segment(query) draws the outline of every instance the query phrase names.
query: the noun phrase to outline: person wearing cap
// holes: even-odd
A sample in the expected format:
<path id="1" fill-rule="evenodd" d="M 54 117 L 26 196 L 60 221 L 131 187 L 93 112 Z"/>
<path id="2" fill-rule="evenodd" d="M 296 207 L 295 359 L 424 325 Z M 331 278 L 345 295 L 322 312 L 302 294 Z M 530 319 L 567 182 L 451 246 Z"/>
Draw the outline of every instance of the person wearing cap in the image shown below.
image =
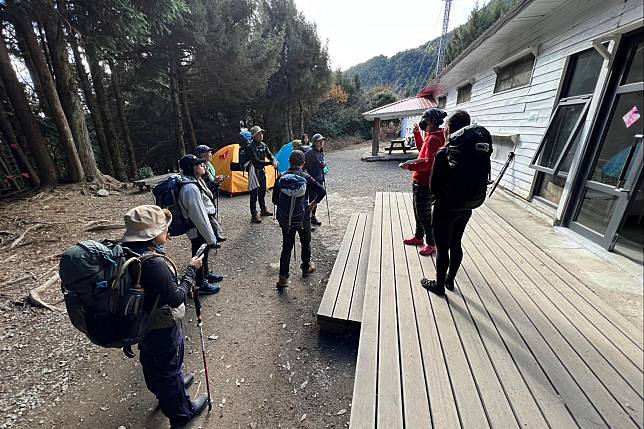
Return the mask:
<path id="1" fill-rule="evenodd" d="M 223 280 L 223 275 L 209 271 L 208 264 L 209 249 L 219 247 L 211 219 L 215 218 L 215 208 L 213 202 L 213 196 L 202 178 L 206 173 L 205 160 L 189 153 L 180 159 L 179 164 L 182 171 L 181 186 L 179 193 L 179 202 L 183 215 L 194 225 L 186 234 L 191 241 L 191 251 L 194 256 L 202 244 L 208 244 L 208 248 L 204 254 L 203 265 L 196 275 L 196 282 L 199 293 L 206 294 L 218 293 L 220 287 L 217 283 Z"/>
<path id="2" fill-rule="evenodd" d="M 250 191 L 250 201 L 251 223 L 261 223 L 261 216 L 271 216 L 274 214 L 266 209 L 265 199 L 266 189 L 267 189 L 265 167 L 273 165 L 276 170 L 278 165 L 277 161 L 268 147 L 263 141 L 265 130 L 258 126 L 253 126 L 249 131 L 251 134 L 251 141 L 248 147 L 252 165 L 255 170 L 259 186 Z M 259 203 L 260 209 L 260 213 L 257 212 L 257 203 Z"/>
<path id="3" fill-rule="evenodd" d="M 184 376 L 182 371 L 184 358 L 184 334 L 179 322 L 185 314 L 185 302 L 189 289 L 194 285 L 196 272 L 202 265 L 202 258 L 192 257 L 181 280 L 177 284 L 177 275 L 161 257 L 153 257 L 144 261 L 142 266 L 141 283 L 145 293 L 143 310 L 151 313 L 150 331 L 139 342 L 140 360 L 146 385 L 158 400 L 161 411 L 170 421 L 171 427 L 181 427 L 203 411 L 207 404 L 207 394 L 201 394 L 195 400 L 191 400 L 186 388 L 195 380 L 193 375 Z M 139 254 L 151 253 L 165 255 L 165 244 L 169 238 L 168 230 L 172 217 L 169 211 L 154 205 L 142 205 L 129 210 L 124 217 L 126 230 L 122 240 L 122 245 Z"/>
<path id="4" fill-rule="evenodd" d="M 196 156 L 205 160 L 206 173 L 202 178 L 213 195 L 213 198 L 218 198 L 219 191 L 219 187 L 225 178 L 225 176 L 217 176 L 215 168 L 212 163 L 212 159 L 215 149 L 212 148 L 206 145 L 200 145 L 195 148 L 195 154 Z M 215 203 L 215 210 L 216 208 L 215 216 L 211 218 L 215 234 L 218 242 L 222 242 L 226 241 L 226 237 L 223 234 L 223 229 L 221 225 L 217 211 L 219 209 L 219 205 Z"/>
<path id="5" fill-rule="evenodd" d="M 308 174 L 310 174 L 319 184 L 324 184 L 325 179 L 324 172 L 327 162 L 324 156 L 324 151 L 325 137 L 318 133 L 316 133 L 311 138 L 312 147 L 305 154 L 305 168 Z M 311 224 L 318 226 L 322 223 L 316 218 L 316 207 L 311 210 Z M 316 195 L 311 193 L 311 198 L 315 199 Z"/>
<path id="6" fill-rule="evenodd" d="M 294 150 L 289 157 L 290 168 L 284 174 L 292 174 L 304 177 L 306 180 L 306 192 L 304 198 L 304 212 L 302 225 L 298 228 L 290 228 L 287 226 L 281 226 L 283 239 L 280 261 L 280 266 L 279 277 L 276 288 L 280 289 L 288 286 L 289 270 L 291 254 L 295 243 L 295 237 L 297 233 L 300 237 L 302 258 L 301 268 L 303 277 L 307 277 L 315 271 L 315 265 L 311 260 L 311 232 L 310 213 L 325 196 L 326 192 L 323 186 L 303 170 L 305 163 L 305 154 L 299 150 Z M 279 203 L 280 187 L 278 180 L 275 185 L 272 196 L 272 201 L 278 208 L 278 220 L 281 216 Z"/>
<path id="7" fill-rule="evenodd" d="M 404 240 L 405 245 L 424 245 L 418 253 L 424 256 L 428 256 L 436 252 L 435 241 L 431 224 L 432 208 L 432 195 L 430 191 L 430 180 L 435 157 L 439 149 L 445 145 L 445 138 L 441 126 L 447 113 L 440 109 L 433 108 L 425 111 L 422 116 L 420 123 L 414 125 L 414 137 L 419 153 L 417 159 L 408 161 L 400 164 L 401 168 L 412 171 L 412 180 L 413 202 L 416 227 L 414 236 Z M 421 135 L 420 130 L 424 131 L 424 139 Z"/>

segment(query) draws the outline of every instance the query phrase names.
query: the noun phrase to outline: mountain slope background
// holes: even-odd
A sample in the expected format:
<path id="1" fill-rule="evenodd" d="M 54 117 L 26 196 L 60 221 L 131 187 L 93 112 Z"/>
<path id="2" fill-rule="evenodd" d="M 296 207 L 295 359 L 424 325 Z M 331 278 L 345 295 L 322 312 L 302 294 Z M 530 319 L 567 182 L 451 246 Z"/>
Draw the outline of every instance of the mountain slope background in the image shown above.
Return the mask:
<path id="1" fill-rule="evenodd" d="M 402 96 L 409 96 L 415 94 L 430 81 L 435 77 L 437 56 L 440 38 L 435 38 L 416 48 L 406 50 L 389 57 L 382 55 L 374 57 L 364 62 L 351 67 L 344 72 L 345 76 L 353 77 L 357 75 L 363 88 L 368 89 L 380 86 L 390 87 Z M 456 28 L 447 34 L 447 46 L 445 52 L 445 66 L 453 60 L 478 37 L 516 4 L 518 0 L 491 0 L 485 7 L 474 6 L 466 23 Z"/>

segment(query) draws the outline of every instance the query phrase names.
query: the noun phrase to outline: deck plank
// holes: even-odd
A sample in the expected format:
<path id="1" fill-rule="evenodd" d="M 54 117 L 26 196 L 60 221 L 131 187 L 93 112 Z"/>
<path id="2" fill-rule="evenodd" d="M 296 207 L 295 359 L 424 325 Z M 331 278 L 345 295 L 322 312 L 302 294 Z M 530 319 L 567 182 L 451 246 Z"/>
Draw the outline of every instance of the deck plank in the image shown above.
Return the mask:
<path id="1" fill-rule="evenodd" d="M 367 279 L 367 271 L 370 252 L 370 247 L 372 232 L 373 215 L 367 212 L 365 223 L 365 228 L 360 256 L 358 263 L 358 270 L 356 274 L 354 291 L 353 295 L 348 320 L 361 323 L 363 313 L 365 290 Z"/>
<path id="2" fill-rule="evenodd" d="M 412 285 L 412 294 L 414 300 L 416 312 L 416 319 L 424 368 L 426 385 L 430 406 L 432 423 L 434 428 L 460 428 L 460 421 L 448 370 L 436 324 L 427 291 L 420 287 L 413 287 L 414 284 L 418 284 L 423 275 L 417 248 L 413 246 L 405 246 L 405 252 L 407 257 L 410 280 Z M 404 200 L 407 216 L 400 215 L 403 228 L 403 236 L 413 233 L 411 223 L 414 219 L 411 199 L 409 194 L 404 194 Z M 409 217 L 410 209 L 413 214 Z"/>
<path id="3" fill-rule="evenodd" d="M 404 408 L 404 419 L 406 427 L 421 428 L 430 427 L 431 423 L 430 410 L 427 394 L 426 383 L 417 328 L 417 317 L 411 289 L 412 288 L 403 241 L 403 235 L 401 217 L 406 215 L 406 209 L 404 205 L 404 198 L 402 194 L 392 194 L 391 205 L 393 260 L 395 271 L 396 297 L 399 331 L 400 361 L 402 380 L 402 389 Z"/>
<path id="4" fill-rule="evenodd" d="M 380 286 L 380 272 L 382 217 L 383 193 L 377 192 L 375 202 L 369 254 L 364 301 L 364 307 L 368 311 L 363 311 L 353 392 L 350 425 L 350 429 L 370 429 L 376 427 L 376 400 L 378 368 L 378 349 Z"/>
<path id="5" fill-rule="evenodd" d="M 399 363 L 398 330 L 395 277 L 393 257 L 392 226 L 391 213 L 392 207 L 392 194 L 388 193 L 383 195 L 382 218 L 382 252 L 380 272 L 380 302 L 378 368 L 378 379 L 377 428 L 396 428 L 403 427 L 400 361 Z"/>

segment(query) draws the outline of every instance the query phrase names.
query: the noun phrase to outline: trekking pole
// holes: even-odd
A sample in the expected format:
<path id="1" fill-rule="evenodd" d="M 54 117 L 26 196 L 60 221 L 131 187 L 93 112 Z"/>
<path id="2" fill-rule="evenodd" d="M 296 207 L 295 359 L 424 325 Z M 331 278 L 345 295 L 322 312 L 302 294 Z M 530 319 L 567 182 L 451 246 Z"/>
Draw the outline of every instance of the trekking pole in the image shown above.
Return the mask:
<path id="1" fill-rule="evenodd" d="M 325 197 L 325 199 L 327 211 L 329 226 L 330 224 L 330 215 L 328 199 L 328 192 Z M 323 185 L 325 190 L 325 194 L 327 192 L 325 176 L 324 170 L 322 170 L 323 180 Z"/>
<path id="2" fill-rule="evenodd" d="M 204 367 L 205 376 L 207 392 L 208 401 L 208 405 L 209 413 L 212 409 L 212 400 L 211 396 L 209 380 L 207 364 L 204 339 L 203 335 L 201 313 L 201 305 L 199 296 L 199 292 L 196 287 L 196 285 L 193 285 L 193 298 L 195 303 L 195 307 L 197 319 L 197 325 L 199 329 L 200 338 L 202 355 Z"/>
<path id="3" fill-rule="evenodd" d="M 275 174 L 274 184 L 272 192 L 275 190 L 275 186 L 277 182 L 278 178 L 278 170 L 273 163 Z M 273 209 L 273 214 L 277 220 L 276 211 L 276 205 L 274 202 L 273 206 L 274 210 Z"/>

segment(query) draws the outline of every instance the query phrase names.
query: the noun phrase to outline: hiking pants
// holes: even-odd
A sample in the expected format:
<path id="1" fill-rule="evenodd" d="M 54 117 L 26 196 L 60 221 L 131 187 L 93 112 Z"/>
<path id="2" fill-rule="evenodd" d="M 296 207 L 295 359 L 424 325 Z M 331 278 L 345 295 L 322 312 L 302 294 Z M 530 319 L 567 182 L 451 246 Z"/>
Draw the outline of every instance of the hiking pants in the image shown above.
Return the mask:
<path id="1" fill-rule="evenodd" d="M 261 210 L 266 210 L 265 198 L 266 190 L 266 175 L 265 171 L 261 170 L 257 172 L 257 178 L 259 183 L 259 187 L 254 189 L 250 191 L 250 209 L 251 215 L 257 214 L 257 208 L 256 206 L 258 201 Z"/>
<path id="2" fill-rule="evenodd" d="M 295 237 L 297 233 L 299 235 L 301 246 L 302 260 L 301 269 L 308 269 L 311 256 L 311 231 L 310 216 L 305 216 L 302 226 L 299 229 L 295 228 L 282 227 L 283 240 L 280 261 L 280 277 L 289 277 L 289 268 L 291 256 L 295 242 Z"/>
<path id="3" fill-rule="evenodd" d="M 317 198 L 317 193 L 313 191 L 310 191 L 309 196 L 309 202 L 315 201 Z M 311 218 L 316 218 L 317 204 L 316 207 L 311 210 Z M 320 184 L 324 186 L 324 179 L 325 178 L 322 177 L 314 179 Z"/>
<path id="4" fill-rule="evenodd" d="M 463 257 L 461 242 L 466 226 L 472 214 L 472 210 L 464 210 L 454 211 L 447 209 L 441 209 L 437 204 L 434 208 L 432 223 L 435 242 L 437 248 L 436 267 L 436 280 L 439 286 L 444 286 L 446 281 L 453 284 L 455 278 Z"/>
<path id="5" fill-rule="evenodd" d="M 415 232 L 415 238 L 420 239 L 424 238 L 427 245 L 434 245 L 434 236 L 432 226 L 432 195 L 428 187 L 415 182 L 413 184 L 413 203 L 416 227 Z"/>
<path id="6" fill-rule="evenodd" d="M 198 287 L 204 280 L 209 271 L 208 264 L 208 260 L 210 248 L 208 246 L 204 253 L 202 263 L 202 267 L 196 271 L 195 282 Z M 192 256 L 195 256 L 199 248 L 203 244 L 207 242 L 205 240 L 199 233 L 195 239 L 191 239 L 191 252 Z"/>
<path id="7" fill-rule="evenodd" d="M 151 331 L 139 342 L 140 359 L 147 388 L 155 395 L 159 402 L 160 408 L 164 415 L 169 418 L 172 426 L 184 424 L 193 417 L 194 413 L 189 395 L 184 386 L 182 369 L 184 356 L 184 343 L 182 330 L 179 325 Z"/>

